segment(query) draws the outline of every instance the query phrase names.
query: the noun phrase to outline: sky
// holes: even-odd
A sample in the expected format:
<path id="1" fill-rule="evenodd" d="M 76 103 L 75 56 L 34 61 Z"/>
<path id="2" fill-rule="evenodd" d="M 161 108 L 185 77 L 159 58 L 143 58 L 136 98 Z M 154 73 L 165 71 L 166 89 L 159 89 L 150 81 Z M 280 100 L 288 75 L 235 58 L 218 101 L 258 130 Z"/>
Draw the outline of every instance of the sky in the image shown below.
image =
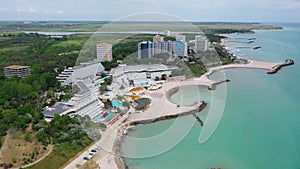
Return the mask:
<path id="1" fill-rule="evenodd" d="M 106 21 L 117 20 L 122 17 L 136 13 L 151 12 L 165 13 L 177 16 L 186 20 L 191 21 L 207 22 L 208 21 L 233 22 L 300 22 L 300 0 L 0 0 L 0 20 L 66 20 L 91 21 L 89 20 Z"/>

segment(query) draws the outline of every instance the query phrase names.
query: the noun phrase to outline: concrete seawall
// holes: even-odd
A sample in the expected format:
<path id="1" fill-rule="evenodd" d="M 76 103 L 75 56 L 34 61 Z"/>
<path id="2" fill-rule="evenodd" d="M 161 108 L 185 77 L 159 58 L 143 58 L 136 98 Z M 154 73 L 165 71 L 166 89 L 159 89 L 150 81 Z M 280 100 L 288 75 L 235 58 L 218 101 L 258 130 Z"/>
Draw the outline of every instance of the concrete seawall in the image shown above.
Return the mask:
<path id="1" fill-rule="evenodd" d="M 267 73 L 268 74 L 275 74 L 276 73 L 283 67 L 291 65 L 294 65 L 294 61 L 291 59 L 287 59 L 285 62 L 285 63 L 280 64 L 276 65 L 270 69 Z"/>
<path id="2" fill-rule="evenodd" d="M 115 156 L 114 159 L 118 167 L 118 169 L 128 169 L 128 166 L 127 166 L 122 158 L 119 154 L 120 148 L 122 141 L 122 136 L 124 132 L 127 128 L 132 127 L 139 125 L 149 124 L 157 122 L 171 119 L 184 116 L 190 115 L 194 115 L 197 113 L 201 112 L 207 105 L 207 103 L 203 101 L 197 103 L 193 106 L 197 106 L 196 108 L 185 112 L 180 112 L 176 114 L 163 115 L 163 116 L 158 117 L 150 119 L 133 121 L 126 122 L 119 128 L 118 133 L 118 138 L 115 140 L 114 145 L 114 152 Z"/>
<path id="3" fill-rule="evenodd" d="M 128 126 L 134 126 L 142 124 L 147 124 L 154 123 L 160 121 L 167 120 L 183 116 L 194 114 L 202 111 L 207 105 L 207 103 L 203 101 L 202 100 L 199 104 L 198 108 L 190 111 L 185 112 L 181 112 L 177 114 L 163 115 L 165 116 L 157 117 L 152 119 L 140 120 L 136 121 L 132 121 L 128 123 Z"/>

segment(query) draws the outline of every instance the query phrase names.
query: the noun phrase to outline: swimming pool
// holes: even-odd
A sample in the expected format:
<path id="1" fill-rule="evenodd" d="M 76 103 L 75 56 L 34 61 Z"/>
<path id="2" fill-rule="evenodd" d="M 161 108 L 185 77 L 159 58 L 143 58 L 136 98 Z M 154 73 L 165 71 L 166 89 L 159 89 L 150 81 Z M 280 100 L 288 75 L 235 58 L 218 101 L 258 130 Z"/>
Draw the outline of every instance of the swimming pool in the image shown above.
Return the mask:
<path id="1" fill-rule="evenodd" d="M 112 100 L 111 102 L 113 106 L 118 107 L 122 107 L 123 105 L 120 101 L 116 100 Z"/>
<path id="2" fill-rule="evenodd" d="M 108 112 L 106 116 L 104 118 L 102 114 L 97 116 L 94 120 L 97 121 L 103 121 L 109 118 L 112 114 L 111 112 Z"/>
<path id="3" fill-rule="evenodd" d="M 148 82 L 134 82 L 135 85 L 148 85 L 150 83 Z"/>
<path id="4" fill-rule="evenodd" d="M 110 78 L 110 76 L 106 76 L 104 77 L 99 79 L 94 82 L 99 83 L 104 82 L 105 79 Z"/>

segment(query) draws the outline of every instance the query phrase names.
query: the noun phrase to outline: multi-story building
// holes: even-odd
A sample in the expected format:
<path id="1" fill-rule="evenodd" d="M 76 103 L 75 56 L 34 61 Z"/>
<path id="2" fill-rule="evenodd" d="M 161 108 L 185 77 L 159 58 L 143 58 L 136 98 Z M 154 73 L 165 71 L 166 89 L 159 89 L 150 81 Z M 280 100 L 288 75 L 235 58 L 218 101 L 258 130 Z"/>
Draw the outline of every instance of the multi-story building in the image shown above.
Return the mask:
<path id="1" fill-rule="evenodd" d="M 97 55 L 97 60 L 101 62 L 104 61 L 112 61 L 113 57 L 112 56 L 112 45 L 107 43 L 99 43 L 99 45 L 98 43 L 96 47 Z"/>
<path id="2" fill-rule="evenodd" d="M 138 45 L 138 58 L 141 59 L 147 58 L 151 58 L 153 57 L 154 49 L 153 51 L 154 46 L 153 42 L 147 41 L 142 41 L 144 42 L 140 42 Z"/>
<path id="3" fill-rule="evenodd" d="M 97 73 L 105 71 L 104 70 L 104 68 L 101 63 L 97 62 L 84 62 L 86 63 L 81 63 L 80 65 L 72 67 L 70 67 L 61 72 L 57 78 L 59 82 L 63 85 L 71 85 L 78 80 L 82 80 L 87 79 L 92 76 L 95 76 Z"/>
<path id="4" fill-rule="evenodd" d="M 171 31 L 167 30 L 164 30 L 164 35 L 167 36 L 171 36 Z"/>
<path id="5" fill-rule="evenodd" d="M 55 114 L 64 115 L 68 115 L 72 117 L 76 115 L 84 116 L 87 115 L 92 119 L 93 119 L 97 116 L 102 112 L 103 103 L 97 98 L 93 91 L 97 86 L 90 85 L 88 88 L 87 84 L 83 81 L 80 80 L 76 82 L 76 86 L 78 87 L 79 91 L 67 102 L 59 102 L 55 105 L 52 107 L 48 107 L 44 108 L 43 114 L 44 114 L 46 121 L 50 121 L 54 118 Z"/>
<path id="6" fill-rule="evenodd" d="M 164 36 L 159 35 L 155 35 L 153 38 L 153 42 L 158 41 L 164 41 Z"/>
<path id="7" fill-rule="evenodd" d="M 208 41 L 206 37 L 202 35 L 196 35 L 195 38 L 195 50 L 196 52 L 200 51 L 204 51 L 208 50 Z"/>
<path id="8" fill-rule="evenodd" d="M 111 74 L 114 79 L 124 79 L 124 81 L 128 80 L 135 80 L 150 79 L 154 79 L 157 77 L 162 77 L 160 76 L 165 75 L 168 77 L 172 74 L 172 70 L 177 69 L 179 68 L 175 67 L 172 67 L 161 64 L 151 64 L 149 65 L 119 65 L 118 67 L 114 68 L 111 70 Z"/>
<path id="9" fill-rule="evenodd" d="M 164 37 L 160 35 L 157 35 L 153 37 L 153 42 L 146 41 L 138 43 L 138 58 L 142 59 L 145 58 L 150 58 L 154 56 L 152 55 L 158 54 L 167 53 L 171 55 L 178 56 L 187 56 L 188 46 L 188 45 L 185 41 L 185 36 L 181 35 L 177 35 L 176 38 L 178 40 L 174 41 L 164 41 Z"/>
<path id="10" fill-rule="evenodd" d="M 186 36 L 179 34 L 178 34 L 174 37 L 176 37 L 176 41 L 181 41 L 186 42 Z"/>
<path id="11" fill-rule="evenodd" d="M 176 42 L 175 40 L 175 46 L 176 44 L 175 51 L 175 55 L 178 56 L 187 56 L 187 49 L 188 51 L 187 47 L 188 49 L 187 43 L 181 40 L 177 40 Z"/>
<path id="12" fill-rule="evenodd" d="M 26 77 L 31 74 L 30 71 L 30 67 L 28 66 L 12 65 L 10 66 L 8 66 L 4 68 L 4 71 L 5 77 L 10 78 L 14 76 L 17 76 L 22 78 Z"/>

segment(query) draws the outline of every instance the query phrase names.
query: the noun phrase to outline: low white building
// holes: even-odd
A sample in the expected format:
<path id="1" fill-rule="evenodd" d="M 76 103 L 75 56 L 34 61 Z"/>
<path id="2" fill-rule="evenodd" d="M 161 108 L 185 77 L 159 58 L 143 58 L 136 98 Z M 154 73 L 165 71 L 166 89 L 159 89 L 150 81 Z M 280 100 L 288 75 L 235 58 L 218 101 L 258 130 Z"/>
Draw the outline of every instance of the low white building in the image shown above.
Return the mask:
<path id="1" fill-rule="evenodd" d="M 63 85 L 72 85 L 72 83 L 74 83 L 78 80 L 82 80 L 87 78 L 95 76 L 97 73 L 105 71 L 103 66 L 100 62 L 90 61 L 92 62 L 88 62 L 80 63 L 80 65 L 72 67 L 70 67 L 61 72 L 57 78 L 59 82 Z"/>
<path id="2" fill-rule="evenodd" d="M 111 70 L 111 74 L 113 78 L 118 78 L 126 80 L 133 80 L 150 79 L 154 79 L 157 77 L 161 78 L 162 75 L 164 75 L 167 77 L 168 77 L 172 74 L 172 70 L 177 69 L 176 67 L 171 67 L 161 64 L 140 65 L 127 65 L 123 64 L 125 65 L 120 65 L 117 67 Z"/>
<path id="3" fill-rule="evenodd" d="M 67 102 L 58 102 L 55 106 L 51 107 L 46 107 L 43 112 L 45 117 L 47 121 L 52 121 L 50 120 L 54 118 L 55 114 L 64 115 L 66 114 L 72 116 L 78 115 L 83 116 L 87 115 L 92 119 L 93 119 L 99 115 L 102 111 L 103 104 L 92 91 L 92 87 L 89 88 L 84 82 L 85 81 L 77 81 L 76 85 L 77 85 L 80 90 Z"/>

